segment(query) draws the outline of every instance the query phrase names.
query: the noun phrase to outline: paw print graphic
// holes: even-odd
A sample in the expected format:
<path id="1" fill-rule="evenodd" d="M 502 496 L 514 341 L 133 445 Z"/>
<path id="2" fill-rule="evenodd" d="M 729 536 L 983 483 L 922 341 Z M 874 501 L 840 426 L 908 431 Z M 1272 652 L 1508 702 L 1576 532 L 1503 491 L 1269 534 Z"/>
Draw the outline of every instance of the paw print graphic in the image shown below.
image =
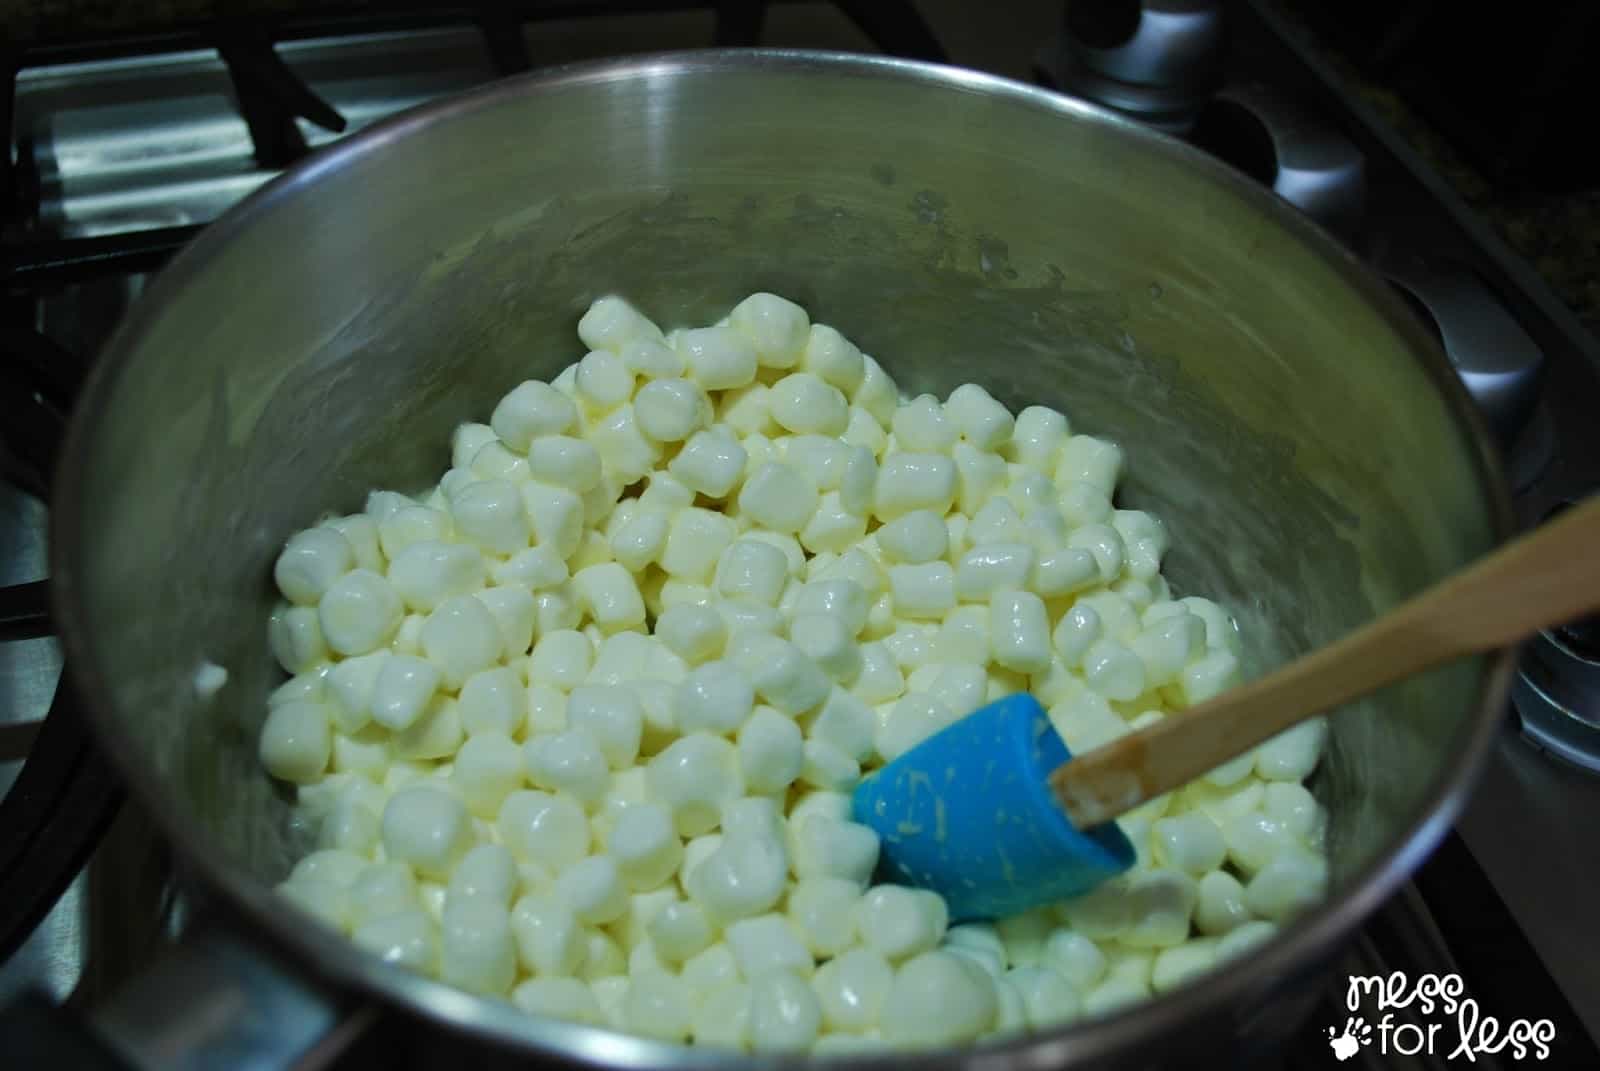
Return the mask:
<path id="1" fill-rule="evenodd" d="M 1360 1016 L 1347 1019 L 1343 1033 L 1338 1033 L 1336 1027 L 1327 1027 L 1327 1034 L 1333 1054 L 1341 1062 L 1349 1059 L 1355 1055 L 1360 1047 L 1370 1043 L 1372 1028 Z"/>

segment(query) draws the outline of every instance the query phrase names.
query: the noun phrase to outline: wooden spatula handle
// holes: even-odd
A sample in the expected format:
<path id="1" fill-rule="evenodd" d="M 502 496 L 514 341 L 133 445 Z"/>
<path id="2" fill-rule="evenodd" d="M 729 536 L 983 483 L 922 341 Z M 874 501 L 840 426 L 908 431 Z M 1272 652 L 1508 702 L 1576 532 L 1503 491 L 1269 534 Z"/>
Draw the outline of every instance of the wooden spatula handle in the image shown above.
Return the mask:
<path id="1" fill-rule="evenodd" d="M 1564 623 L 1600 608 L 1600 497 L 1595 497 L 1513 542 L 1344 638 L 1272 674 L 1068 761 L 1050 774 L 1053 792 L 1078 828 L 1089 829 L 1187 783 L 1297 723 L 1457 657 L 1516 644 L 1541 628 Z"/>

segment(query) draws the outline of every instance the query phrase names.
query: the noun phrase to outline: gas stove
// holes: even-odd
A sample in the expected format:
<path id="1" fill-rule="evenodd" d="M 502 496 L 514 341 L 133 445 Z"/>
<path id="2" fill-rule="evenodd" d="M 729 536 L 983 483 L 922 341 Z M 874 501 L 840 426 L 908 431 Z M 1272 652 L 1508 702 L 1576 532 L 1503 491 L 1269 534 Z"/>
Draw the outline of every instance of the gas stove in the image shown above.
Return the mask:
<path id="1" fill-rule="evenodd" d="M 1392 131 L 1345 91 L 1268 1 L 1149 0 L 1118 4 L 1036 1 L 994 33 L 964 4 L 924 2 L 479 4 L 379 17 L 237 19 L 119 37 L 71 39 L 13 54 L 9 157 L 0 175 L 6 207 L 0 263 L 0 725 L 0 1005 L 27 989 L 88 1006 L 135 976 L 184 924 L 186 908 L 161 838 L 121 793 L 58 681 L 62 661 L 48 624 L 45 538 L 49 477 L 64 418 L 87 364 L 152 272 L 211 219 L 305 153 L 401 109 L 536 65 L 650 49 L 755 44 L 854 49 L 962 63 L 1063 88 L 1196 143 L 1252 175 L 1323 224 L 1392 281 L 1436 331 L 1498 436 L 1522 523 L 1530 526 L 1600 486 L 1600 348 L 1541 282 Z M 1313 1024 L 1345 1023 L 1346 978 L 1390 973 L 1460 975 L 1486 1010 L 1553 1020 L 1555 1057 L 1600 1067 L 1600 933 L 1589 900 L 1600 870 L 1589 832 L 1600 811 L 1600 635 L 1585 626 L 1543 634 L 1529 646 L 1489 769 L 1455 832 L 1335 965 Z M 1261 1054 L 1260 1066 L 1335 1066 L 1320 1024 L 1289 1052 Z M 396 1062 L 401 1051 L 372 1031 L 340 1063 Z M 1367 1045 L 1357 1060 L 1387 1067 Z"/>

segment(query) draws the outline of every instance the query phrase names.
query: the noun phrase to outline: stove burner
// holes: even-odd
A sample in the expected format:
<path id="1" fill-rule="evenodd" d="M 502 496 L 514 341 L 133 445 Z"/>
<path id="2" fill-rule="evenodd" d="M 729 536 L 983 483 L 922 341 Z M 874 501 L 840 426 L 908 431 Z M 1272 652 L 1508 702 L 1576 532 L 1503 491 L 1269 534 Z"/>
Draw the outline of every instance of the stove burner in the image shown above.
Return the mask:
<path id="1" fill-rule="evenodd" d="M 1589 772 L 1600 774 L 1600 614 L 1542 632 L 1530 642 L 1522 658 L 1512 693 L 1513 705 L 1521 717 L 1523 732 L 1542 749 Z M 1556 516 L 1573 503 L 1565 502 L 1549 513 Z"/>

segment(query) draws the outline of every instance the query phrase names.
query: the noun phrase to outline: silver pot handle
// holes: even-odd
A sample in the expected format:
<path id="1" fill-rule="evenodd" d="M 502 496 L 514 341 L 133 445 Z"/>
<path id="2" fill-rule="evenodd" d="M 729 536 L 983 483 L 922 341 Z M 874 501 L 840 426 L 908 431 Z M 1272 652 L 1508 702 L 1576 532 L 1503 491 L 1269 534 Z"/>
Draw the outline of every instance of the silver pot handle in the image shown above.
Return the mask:
<path id="1" fill-rule="evenodd" d="M 38 1009 L 28 997 L 0 1019 L 0 1044 L 6 1052 L 60 1053 L 51 1063 L 112 1071 L 213 1071 L 218 1068 L 249 1068 L 253 1071 L 311 1071 L 328 1065 L 374 1021 L 376 1006 L 357 1003 L 301 973 L 288 970 L 252 942 L 213 919 L 196 919 L 169 953 L 83 1016 L 64 1008 Z"/>

